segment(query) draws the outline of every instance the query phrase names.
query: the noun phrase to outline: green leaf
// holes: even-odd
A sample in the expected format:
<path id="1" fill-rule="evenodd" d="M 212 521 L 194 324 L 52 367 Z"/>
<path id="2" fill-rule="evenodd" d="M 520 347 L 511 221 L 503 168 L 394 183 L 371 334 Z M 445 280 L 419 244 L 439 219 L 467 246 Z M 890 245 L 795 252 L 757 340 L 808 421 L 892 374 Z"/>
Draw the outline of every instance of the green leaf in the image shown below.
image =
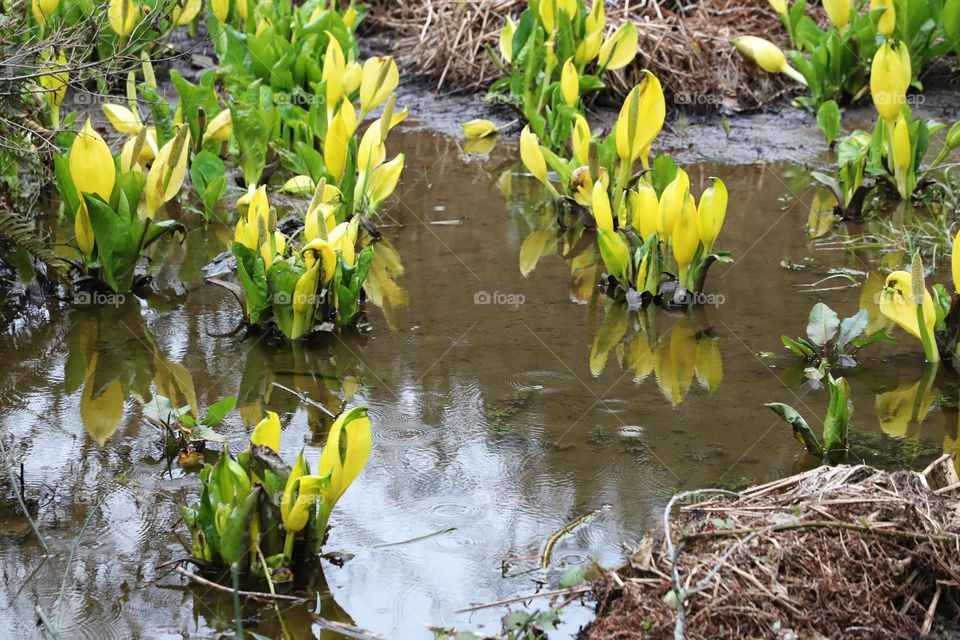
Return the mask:
<path id="1" fill-rule="evenodd" d="M 233 396 L 227 396 L 209 407 L 201 423 L 208 426 L 213 426 L 220 423 L 236 404 L 236 398 Z"/>
<path id="2" fill-rule="evenodd" d="M 220 555 L 229 564 L 239 563 L 244 556 L 246 551 L 250 517 L 253 509 L 259 497 L 259 487 L 256 487 L 240 499 L 231 510 L 221 533 L 220 546 Z"/>
<path id="3" fill-rule="evenodd" d="M 96 194 L 84 194 L 94 234 L 104 281 L 116 292 L 120 293 L 129 291 L 131 287 L 138 255 L 138 239 L 134 239 L 129 221 L 129 210 L 125 195 L 120 190 L 119 203 L 120 212 L 116 212 Z"/>
<path id="4" fill-rule="evenodd" d="M 781 335 L 781 341 L 787 349 L 804 359 L 811 359 L 815 357 L 815 352 L 807 346 L 800 340 L 795 340 L 785 335 Z"/>
<path id="5" fill-rule="evenodd" d="M 853 316 L 846 318 L 841 322 L 835 343 L 835 347 L 836 351 L 841 352 L 849 344 L 862 334 L 868 323 L 869 317 L 868 313 L 865 309 L 861 309 L 858 313 Z"/>
<path id="6" fill-rule="evenodd" d="M 245 311 L 250 322 L 257 325 L 260 321 L 261 314 L 270 307 L 269 291 L 264 264 L 259 252 L 250 249 L 241 243 L 233 242 L 231 246 L 232 252 L 236 259 L 237 276 L 246 294 L 246 307 Z"/>
<path id="7" fill-rule="evenodd" d="M 834 100 L 828 100 L 818 108 L 816 117 L 817 125 L 824 134 L 827 144 L 832 146 L 839 136 L 841 129 L 841 117 L 840 110 L 837 104 Z"/>
<path id="8" fill-rule="evenodd" d="M 807 335 L 809 339 L 813 344 L 822 349 L 832 340 L 838 329 L 840 324 L 839 318 L 835 312 L 826 305 L 822 303 L 817 303 L 812 309 L 809 316 L 807 330 Z"/>
<path id="9" fill-rule="evenodd" d="M 849 383 L 843 378 L 834 379 L 831 375 L 827 377 L 830 394 L 830 400 L 824 425 L 824 448 L 827 453 L 846 451 L 848 446 L 847 438 L 849 421 L 852 411 L 852 402 L 848 399 L 850 391 Z"/>
<path id="10" fill-rule="evenodd" d="M 804 445 L 807 452 L 822 458 L 823 456 L 823 450 L 815 435 L 801 415 L 791 406 L 781 403 L 768 403 L 765 405 L 791 425 L 794 437 Z"/>

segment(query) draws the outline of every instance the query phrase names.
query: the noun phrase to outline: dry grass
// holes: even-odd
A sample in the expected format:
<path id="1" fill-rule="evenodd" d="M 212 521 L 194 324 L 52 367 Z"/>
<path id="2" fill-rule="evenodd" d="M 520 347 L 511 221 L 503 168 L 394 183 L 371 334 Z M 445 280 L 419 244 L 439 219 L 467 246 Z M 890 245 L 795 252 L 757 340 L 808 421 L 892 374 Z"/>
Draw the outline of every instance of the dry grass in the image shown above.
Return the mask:
<path id="1" fill-rule="evenodd" d="M 626 18 L 636 22 L 641 42 L 636 62 L 607 79 L 615 95 L 623 97 L 638 80 L 641 69 L 648 68 L 658 76 L 675 104 L 696 110 L 751 109 L 776 99 L 787 91 L 788 84 L 757 69 L 752 63 L 743 59 L 727 41 L 742 34 L 759 34 L 783 44 L 784 29 L 765 0 L 703 0 L 699 2 L 676 3 L 659 0 L 607 0 L 607 30 L 612 30 Z M 435 78 L 440 91 L 484 90 L 501 73 L 486 51 L 489 46 L 496 50 L 497 37 L 507 15 L 515 17 L 526 7 L 526 0 L 369 0 L 368 30 L 388 33 L 391 48 L 408 70 Z"/>
<path id="2" fill-rule="evenodd" d="M 862 638 L 925 637 L 943 621 L 957 620 L 960 613 L 960 485 L 952 460 L 945 455 L 921 474 L 907 471 L 888 473 L 863 466 L 824 467 L 747 490 L 735 497 L 724 496 L 684 507 L 674 521 L 665 520 L 669 538 L 660 529 L 645 536 L 631 554 L 629 563 L 595 583 L 598 616 L 584 635 L 594 640 L 673 637 L 678 626 L 688 638 L 739 637 L 827 637 Z M 663 600 L 677 584 L 689 595 L 682 615 Z"/>

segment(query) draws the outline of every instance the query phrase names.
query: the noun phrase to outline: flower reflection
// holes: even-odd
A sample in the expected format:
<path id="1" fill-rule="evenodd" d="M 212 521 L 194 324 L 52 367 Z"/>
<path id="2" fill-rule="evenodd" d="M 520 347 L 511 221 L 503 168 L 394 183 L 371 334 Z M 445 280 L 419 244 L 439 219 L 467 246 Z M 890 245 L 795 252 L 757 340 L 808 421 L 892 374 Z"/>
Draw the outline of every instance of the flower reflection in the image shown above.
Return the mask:
<path id="1" fill-rule="evenodd" d="M 878 394 L 875 401 L 876 411 L 882 430 L 889 436 L 895 438 L 918 437 L 920 425 L 933 407 L 933 383 L 937 370 L 936 363 L 927 366 L 917 380 L 900 384 L 893 390 Z"/>
<path id="2" fill-rule="evenodd" d="M 67 393 L 72 393 L 82 386 L 80 413 L 85 430 L 101 446 L 113 435 L 122 420 L 125 401 L 132 396 L 145 400 L 151 398 L 151 382 L 157 394 L 170 398 L 180 406 L 188 405 L 195 411 L 196 399 L 192 377 L 187 369 L 165 357 L 141 315 L 138 302 L 131 300 L 116 306 L 108 305 L 74 310 L 71 318 L 74 322 L 67 336 L 68 355 L 64 373 L 64 382 Z"/>
<path id="3" fill-rule="evenodd" d="M 591 373 L 595 378 L 603 372 L 612 351 L 623 370 L 632 372 L 636 383 L 640 383 L 653 372 L 661 392 L 675 406 L 681 404 L 695 380 L 704 388 L 714 393 L 723 379 L 723 365 L 718 340 L 710 336 L 704 322 L 702 309 L 675 318 L 652 307 L 638 312 L 630 312 L 624 303 L 609 302 L 605 316 L 594 337 L 589 360 Z M 626 337 L 632 327 L 632 336 Z"/>
<path id="4" fill-rule="evenodd" d="M 238 408 L 243 424 L 249 427 L 258 423 L 267 409 L 281 414 L 296 411 L 301 404 L 306 408 L 309 425 L 321 434 L 332 421 L 332 416 L 341 412 L 352 399 L 362 384 L 366 369 L 363 362 L 357 354 L 358 345 L 346 343 L 336 337 L 329 345 L 323 347 L 290 342 L 282 345 L 258 344 L 249 349 L 238 393 Z"/>
<path id="5" fill-rule="evenodd" d="M 571 300 L 579 304 L 588 304 L 596 298 L 598 291 L 597 283 L 603 268 L 595 242 L 588 238 L 582 242 L 585 229 L 584 225 L 576 225 L 572 228 L 562 229 L 557 223 L 554 209 L 550 206 L 544 206 L 528 224 L 534 229 L 522 241 L 519 254 L 519 270 L 525 278 L 534 270 L 545 256 L 556 255 L 568 260 L 570 267 L 569 291 Z"/>
<path id="6" fill-rule="evenodd" d="M 404 269 L 398 250 L 385 238 L 381 238 L 375 245 L 372 262 L 368 276 L 364 283 L 364 290 L 371 302 L 382 309 L 386 321 L 391 330 L 396 330 L 396 322 L 395 313 L 398 308 L 405 307 L 408 301 L 407 292 L 397 283 L 397 279 L 404 275 Z"/>

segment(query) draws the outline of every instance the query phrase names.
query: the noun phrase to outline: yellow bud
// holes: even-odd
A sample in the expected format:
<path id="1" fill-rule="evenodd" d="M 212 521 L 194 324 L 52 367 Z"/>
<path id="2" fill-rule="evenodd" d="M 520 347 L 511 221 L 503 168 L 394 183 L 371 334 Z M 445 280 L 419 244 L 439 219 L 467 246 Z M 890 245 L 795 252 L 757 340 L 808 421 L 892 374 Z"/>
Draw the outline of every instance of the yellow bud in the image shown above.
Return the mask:
<path id="1" fill-rule="evenodd" d="M 537 135 L 530 131 L 529 126 L 525 126 L 521 133 L 520 142 L 520 146 L 521 160 L 529 172 L 542 182 L 547 183 L 547 168 Z"/>
<path id="2" fill-rule="evenodd" d="M 851 6 L 849 0 L 823 0 L 823 6 L 832 24 L 839 29 L 844 28 L 849 22 Z"/>
<path id="3" fill-rule="evenodd" d="M 613 231 L 613 221 L 611 207 L 606 188 L 601 180 L 597 180 L 593 185 L 592 198 L 592 210 L 597 228 Z"/>
<path id="4" fill-rule="evenodd" d="M 719 234 L 725 218 L 728 200 L 728 195 L 724 182 L 718 178 L 711 178 L 713 184 L 701 196 L 697 214 L 700 239 L 708 251 L 712 249 L 714 243 Z"/>
<path id="5" fill-rule="evenodd" d="M 95 237 L 86 203 L 81 197 L 80 207 L 78 208 L 74 222 L 74 229 L 78 248 L 88 260 L 92 257 L 95 241 Z"/>
<path id="6" fill-rule="evenodd" d="M 630 199 L 632 215 L 631 224 L 640 234 L 644 241 L 657 232 L 659 219 L 659 203 L 656 192 L 652 186 L 642 180 L 638 185 L 636 192 L 630 192 Z"/>
<path id="7" fill-rule="evenodd" d="M 110 0 L 108 7 L 108 20 L 111 27 L 116 33 L 122 37 L 129 36 L 133 31 L 137 23 L 137 8 L 132 0 Z"/>
<path id="8" fill-rule="evenodd" d="M 329 40 L 323 62 L 322 78 L 326 83 L 326 97 L 328 108 L 331 112 L 339 103 L 344 93 L 344 77 L 346 69 L 346 61 L 341 46 L 335 37 L 327 30 Z"/>
<path id="9" fill-rule="evenodd" d="M 888 38 L 892 37 L 896 26 L 897 18 L 894 0 L 871 0 L 870 5 L 871 11 L 882 9 L 883 11 L 879 19 L 877 26 L 878 31 L 883 35 Z"/>
<path id="10" fill-rule="evenodd" d="M 516 25 L 510 17 L 507 17 L 505 26 L 501 30 L 499 34 L 499 48 L 504 61 L 509 64 L 512 60 L 512 51 L 513 39 L 516 29 Z"/>
<path id="11" fill-rule="evenodd" d="M 689 192 L 689 178 L 684 170 L 678 169 L 674 180 L 664 188 L 659 202 L 658 231 L 659 236 L 664 239 L 668 238 L 672 235 L 677 219 L 680 215 L 686 203 Z"/>
<path id="12" fill-rule="evenodd" d="M 671 240 L 674 256 L 680 270 L 679 276 L 681 284 L 686 285 L 686 277 L 688 269 L 696 252 L 700 239 L 698 230 L 697 209 L 693 196 L 688 191 L 686 198 L 678 216 L 672 233 Z"/>
<path id="13" fill-rule="evenodd" d="M 197 16 L 202 8 L 202 0 L 185 0 L 185 6 L 181 7 L 180 3 L 175 0 L 170 15 L 174 24 L 180 26 L 188 24 Z"/>
<path id="14" fill-rule="evenodd" d="M 573 58 L 569 58 L 563 66 L 561 74 L 561 92 L 564 103 L 569 106 L 575 106 L 579 100 L 579 77 Z"/>
<path id="15" fill-rule="evenodd" d="M 781 16 L 786 17 L 788 12 L 787 4 L 786 0 L 768 0 L 771 7 Z"/>
<path id="16" fill-rule="evenodd" d="M 896 121 L 893 134 L 893 160 L 895 168 L 900 172 L 906 173 L 909 169 L 912 163 L 912 155 L 910 137 L 908 124 L 902 111 Z"/>
<path id="17" fill-rule="evenodd" d="M 582 115 L 578 114 L 575 118 L 572 133 L 572 146 L 574 158 L 579 165 L 583 166 L 589 164 L 590 145 L 592 138 L 592 134 L 588 123 Z"/>
<path id="18" fill-rule="evenodd" d="M 905 45 L 901 43 L 895 45 L 886 40 L 879 48 L 874 56 L 871 66 L 870 85 L 871 95 L 876 109 L 882 118 L 889 123 L 893 122 L 901 112 L 906 101 L 906 90 L 910 83 L 909 54 L 904 58 L 903 52 L 907 50 Z"/>

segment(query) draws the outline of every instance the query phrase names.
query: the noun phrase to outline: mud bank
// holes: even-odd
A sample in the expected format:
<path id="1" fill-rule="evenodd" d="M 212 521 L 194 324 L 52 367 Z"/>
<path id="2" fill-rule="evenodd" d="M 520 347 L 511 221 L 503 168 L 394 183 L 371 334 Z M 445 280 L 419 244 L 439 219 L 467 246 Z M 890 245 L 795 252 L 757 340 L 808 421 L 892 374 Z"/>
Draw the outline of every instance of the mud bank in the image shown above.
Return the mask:
<path id="1" fill-rule="evenodd" d="M 814 113 L 796 108 L 786 98 L 752 113 L 710 114 L 692 114 L 682 105 L 668 105 L 668 121 L 658 141 L 660 150 L 671 153 L 679 163 L 716 162 L 730 164 L 785 161 L 800 164 L 825 164 L 831 161 L 830 151 L 816 125 Z M 457 137 L 462 137 L 462 123 L 475 118 L 490 118 L 499 126 L 514 123 L 501 134 L 501 141 L 515 142 L 520 126 L 515 113 L 509 107 L 487 103 L 484 93 L 445 93 L 435 91 L 435 81 L 425 78 L 419 78 L 402 84 L 397 103 L 411 108 L 411 127 Z M 913 108 L 919 117 L 950 124 L 960 118 L 960 90 L 950 86 L 929 86 Z M 872 104 L 868 101 L 845 110 L 843 121 L 848 130 L 871 127 L 876 116 Z M 588 114 L 588 119 L 594 127 L 609 127 L 615 122 L 617 110 L 595 104 Z"/>

